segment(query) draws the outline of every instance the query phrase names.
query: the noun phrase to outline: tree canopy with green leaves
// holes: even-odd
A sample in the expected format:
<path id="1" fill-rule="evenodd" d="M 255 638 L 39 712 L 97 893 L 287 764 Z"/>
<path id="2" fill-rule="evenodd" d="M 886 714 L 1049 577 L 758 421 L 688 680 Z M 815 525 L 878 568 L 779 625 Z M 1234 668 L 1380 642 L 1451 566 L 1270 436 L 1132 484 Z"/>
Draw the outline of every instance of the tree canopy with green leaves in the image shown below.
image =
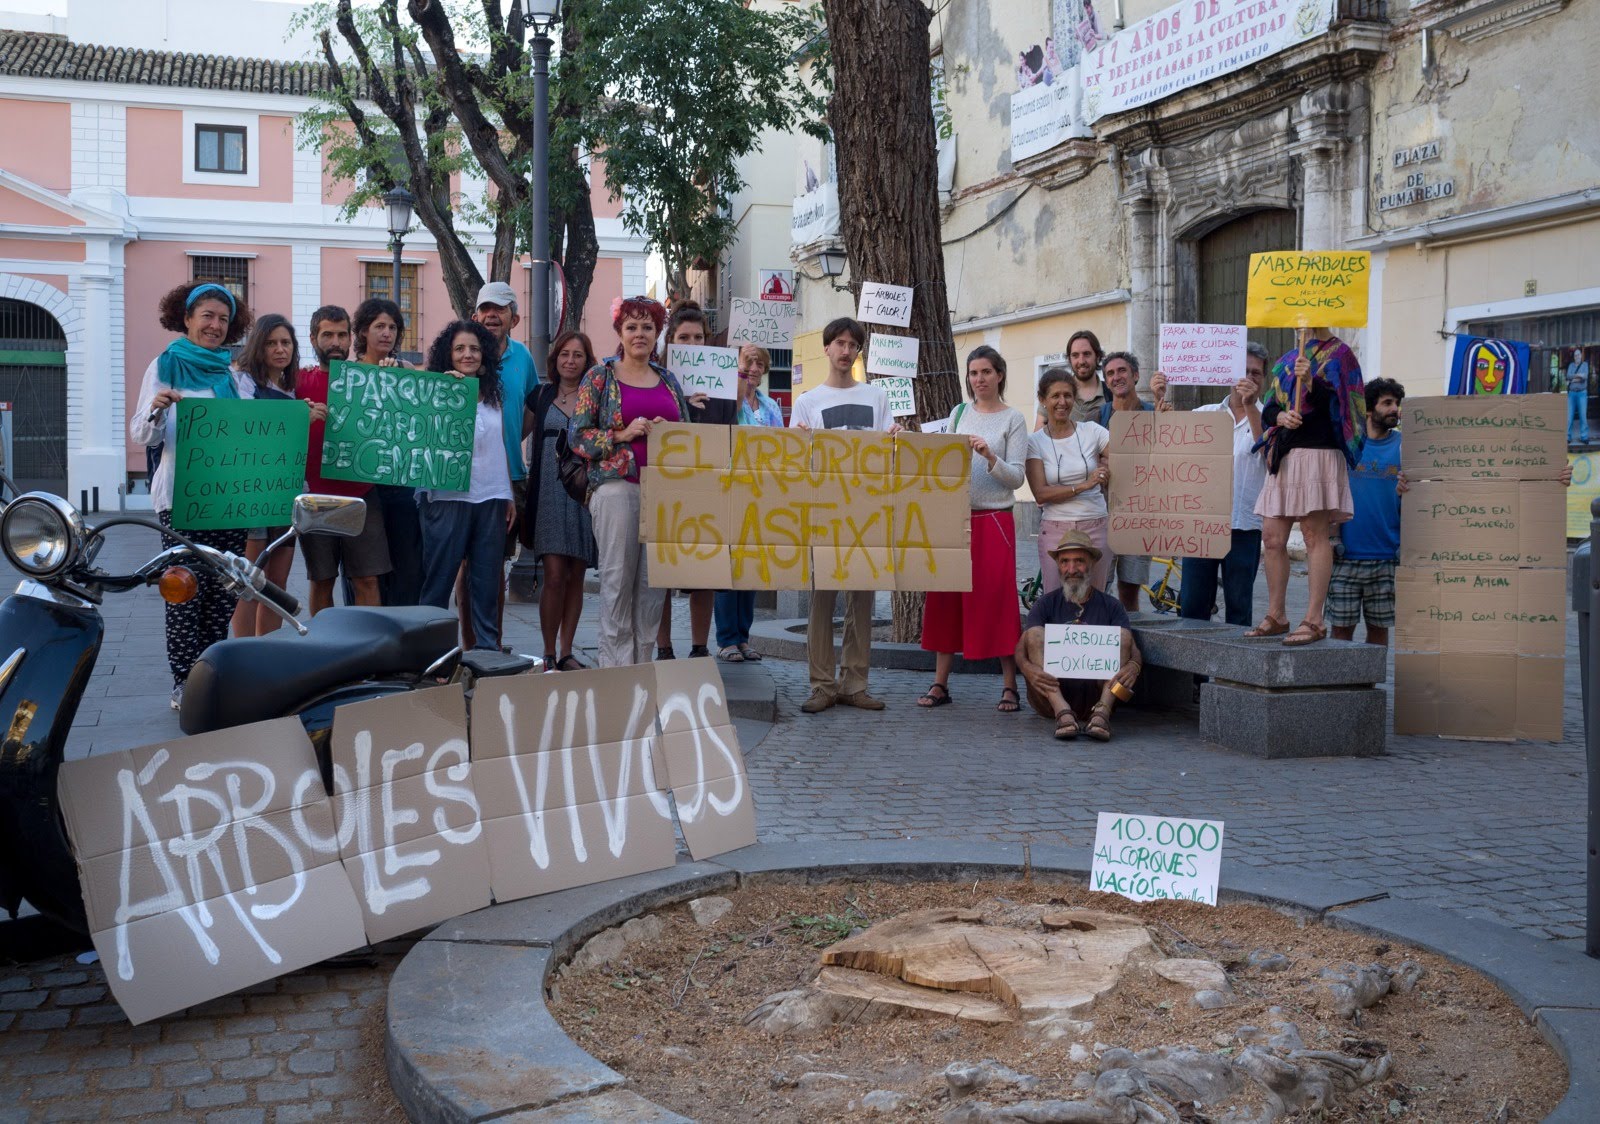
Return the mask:
<path id="1" fill-rule="evenodd" d="M 743 186 L 738 160 L 757 148 L 764 129 L 821 131 L 822 100 L 801 76 L 796 56 L 817 34 L 816 9 L 753 10 L 737 0 L 567 0 L 552 75 L 550 185 L 552 254 L 564 262 L 573 311 L 583 308 L 599 250 L 586 173 L 591 153 L 600 157 L 609 191 L 623 202 L 623 223 L 663 256 L 675 287 L 697 260 L 713 261 L 737 233 L 728 202 Z M 332 176 L 355 186 L 343 209 L 348 217 L 394 186 L 406 186 L 417 199 L 416 215 L 437 241 L 452 304 L 465 315 L 484 277 L 457 224 L 483 222 L 495 230 L 489 276 L 508 280 L 515 256 L 530 246 L 529 170 L 533 94 L 527 29 L 515 0 L 452 4 L 437 0 L 383 0 L 370 8 L 343 0 L 324 0 L 301 17 L 319 33 L 333 82 L 322 104 L 299 118 L 301 144 L 320 148 Z M 464 172 L 483 176 L 495 189 L 485 200 L 450 197 L 451 176 Z"/>

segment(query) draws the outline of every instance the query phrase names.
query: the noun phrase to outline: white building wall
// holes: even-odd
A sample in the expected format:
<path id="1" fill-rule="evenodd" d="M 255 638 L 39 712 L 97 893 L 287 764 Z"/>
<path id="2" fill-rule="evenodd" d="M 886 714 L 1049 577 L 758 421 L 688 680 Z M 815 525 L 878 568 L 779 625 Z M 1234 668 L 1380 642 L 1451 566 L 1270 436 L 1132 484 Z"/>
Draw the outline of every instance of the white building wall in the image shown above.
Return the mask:
<path id="1" fill-rule="evenodd" d="M 72 153 L 72 189 L 105 188 L 121 192 L 126 190 L 126 108 L 122 105 L 103 102 L 75 101 L 71 103 Z"/>

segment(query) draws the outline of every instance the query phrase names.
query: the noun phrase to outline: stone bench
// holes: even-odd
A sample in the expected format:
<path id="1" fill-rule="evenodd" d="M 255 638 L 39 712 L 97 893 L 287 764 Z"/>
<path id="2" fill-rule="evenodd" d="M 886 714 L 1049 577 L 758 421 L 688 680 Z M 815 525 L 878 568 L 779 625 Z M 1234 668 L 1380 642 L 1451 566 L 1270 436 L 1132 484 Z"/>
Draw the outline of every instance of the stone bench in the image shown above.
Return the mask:
<path id="1" fill-rule="evenodd" d="M 1148 705 L 1186 706 L 1192 704 L 1195 674 L 1211 677 L 1200 689 L 1200 728 L 1203 738 L 1232 750 L 1270 759 L 1321 756 L 1374 756 L 1386 753 L 1387 697 L 1377 685 L 1386 680 L 1386 649 L 1348 641 L 1326 640 L 1300 647 L 1284 647 L 1280 638 L 1246 638 L 1242 626 L 1148 614 L 1134 614 L 1132 624 L 1144 662 L 1137 701 Z"/>

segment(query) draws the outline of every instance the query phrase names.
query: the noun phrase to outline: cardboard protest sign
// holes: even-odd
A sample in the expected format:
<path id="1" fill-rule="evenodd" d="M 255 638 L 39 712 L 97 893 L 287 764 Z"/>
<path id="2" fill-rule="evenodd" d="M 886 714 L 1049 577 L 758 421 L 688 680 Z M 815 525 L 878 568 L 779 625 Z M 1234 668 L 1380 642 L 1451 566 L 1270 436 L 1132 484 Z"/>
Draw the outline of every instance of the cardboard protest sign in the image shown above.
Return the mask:
<path id="1" fill-rule="evenodd" d="M 1090 882 L 1095 891 L 1116 893 L 1135 901 L 1182 899 L 1216 905 L 1224 834 L 1224 822 L 1103 812 L 1098 815 Z"/>
<path id="2" fill-rule="evenodd" d="M 648 467 L 643 471 L 641 538 L 647 545 L 650 580 L 655 585 L 702 588 L 963 589 L 970 588 L 970 447 L 960 436 L 835 430 L 810 431 L 749 426 L 661 425 L 651 432 Z"/>
<path id="3" fill-rule="evenodd" d="M 89 925 L 114 995 L 133 1023 L 144 1022 L 367 944 L 360 906 L 339 862 L 337 831 L 313 749 L 298 719 L 285 718 L 63 763 L 58 787 L 64 820 L 77 859 Z"/>
<path id="4" fill-rule="evenodd" d="M 288 526 L 294 498 L 304 490 L 310 417 L 305 402 L 282 400 L 185 398 L 176 404 L 172 525 L 179 530 L 198 530 Z"/>
<path id="5" fill-rule="evenodd" d="M 1436 397 L 1407 400 L 1402 409 L 1402 468 L 1410 487 L 1401 497 L 1401 563 L 1396 579 L 1395 732 L 1471 738 L 1562 738 L 1566 603 L 1565 500 L 1557 476 L 1565 457 L 1565 401 L 1558 395 Z"/>
<path id="6" fill-rule="evenodd" d="M 335 361 L 330 368 L 322 475 L 328 478 L 457 491 L 469 488 L 479 380 L 429 372 Z"/>
<path id="7" fill-rule="evenodd" d="M 918 372 L 919 340 L 913 337 L 874 332 L 870 338 L 865 370 L 870 374 L 892 376 L 915 377 Z"/>
<path id="8" fill-rule="evenodd" d="M 729 348 L 673 345 L 668 348 L 668 369 L 677 378 L 685 397 L 702 392 L 715 399 L 738 400 L 738 348 Z"/>
<path id="9" fill-rule="evenodd" d="M 865 281 L 861 286 L 857 318 L 866 324 L 881 324 L 905 328 L 909 327 L 913 293 L 912 288 Z"/>
<path id="10" fill-rule="evenodd" d="M 652 663 L 656 679 L 656 702 L 660 729 L 655 777 L 670 787 L 683 837 L 693 859 L 700 860 L 757 842 L 754 807 L 740 747 L 717 664 L 710 657 Z"/>
<path id="11" fill-rule="evenodd" d="M 913 379 L 906 377 L 882 377 L 873 381 L 887 392 L 890 415 L 894 417 L 914 416 L 917 411 L 915 396 L 915 385 Z"/>
<path id="12" fill-rule="evenodd" d="M 505 901 L 674 865 L 675 843 L 670 804 L 655 771 L 657 708 L 653 664 L 556 675 L 533 675 L 484 679 L 477 685 L 472 702 L 473 781 L 480 798 L 492 890 L 497 901 Z"/>
<path id="13" fill-rule="evenodd" d="M 1109 454 L 1110 472 L 1108 495 L 1110 549 L 1120 554 L 1223 558 L 1231 548 L 1233 445 L 1231 416 L 1221 412 L 1117 411 L 1111 415 Z"/>
<path id="14" fill-rule="evenodd" d="M 1110 678 L 1120 670 L 1121 638 L 1122 629 L 1118 626 L 1047 624 L 1045 630 L 1043 669 L 1059 679 L 1076 679 L 1102 681 Z"/>
<path id="15" fill-rule="evenodd" d="M 1186 385 L 1233 386 L 1244 374 L 1248 330 L 1242 325 L 1192 324 L 1162 324 L 1160 330 L 1159 359 L 1158 369 L 1164 375 L 1169 386 Z"/>
<path id="16" fill-rule="evenodd" d="M 489 869 L 469 755 L 464 690 L 459 683 L 346 705 L 336 709 L 330 745 L 334 783 L 333 807 L 344 868 L 361 904 L 368 941 L 373 944 L 490 905 Z"/>
<path id="17" fill-rule="evenodd" d="M 798 319 L 798 305 L 792 301 L 768 301 L 744 298 L 732 298 L 728 326 L 728 344 L 735 346 L 748 343 L 760 345 L 768 350 L 790 348 Z"/>
<path id="18" fill-rule="evenodd" d="M 1284 251 L 1252 254 L 1250 258 L 1245 323 L 1252 327 L 1299 328 L 1324 327 L 1362 327 L 1367 323 L 1370 258 L 1369 252 L 1339 251 Z"/>

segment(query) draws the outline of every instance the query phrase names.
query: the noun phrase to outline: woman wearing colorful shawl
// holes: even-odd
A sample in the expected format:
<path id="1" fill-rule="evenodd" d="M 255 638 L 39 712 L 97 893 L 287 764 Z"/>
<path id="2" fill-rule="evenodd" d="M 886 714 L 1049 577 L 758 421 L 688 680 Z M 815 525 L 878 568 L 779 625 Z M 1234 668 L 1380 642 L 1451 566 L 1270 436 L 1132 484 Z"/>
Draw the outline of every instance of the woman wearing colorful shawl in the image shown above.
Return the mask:
<path id="1" fill-rule="evenodd" d="M 179 455 L 174 404 L 184 398 L 253 398 L 255 386 L 247 373 L 233 371 L 228 346 L 246 335 L 253 317 L 223 285 L 207 282 L 180 285 L 164 295 L 158 306 L 161 328 L 181 334 L 147 367 L 128 428 L 133 441 L 147 447 L 162 446 L 163 452 L 150 483 L 151 500 L 162 524 L 170 528 L 175 466 Z M 171 699 L 173 709 L 179 709 L 186 680 L 199 655 L 213 643 L 226 638 L 237 599 L 204 570 L 197 568 L 198 594 L 184 604 L 165 603 L 167 656 L 174 683 Z M 243 555 L 248 528 L 226 530 L 186 531 L 187 537 L 200 544 Z M 177 540 L 163 535 L 165 547 L 177 545 Z"/>
<path id="2" fill-rule="evenodd" d="M 1354 511 L 1347 473 L 1358 462 L 1365 433 L 1366 408 L 1361 369 L 1352 351 L 1325 328 L 1315 328 L 1302 337 L 1302 347 L 1287 352 L 1273 368 L 1269 399 L 1262 415 L 1268 475 L 1254 510 L 1263 517 L 1262 538 L 1269 602 L 1265 618 L 1245 635 L 1259 637 L 1284 635 L 1283 644 L 1296 647 L 1326 638 L 1324 608 L 1333 559 L 1329 528 L 1350 519 Z M 1305 617 L 1291 633 L 1287 615 L 1286 600 L 1290 563 L 1286 545 L 1294 522 L 1299 521 L 1306 548 L 1310 593 Z"/>

